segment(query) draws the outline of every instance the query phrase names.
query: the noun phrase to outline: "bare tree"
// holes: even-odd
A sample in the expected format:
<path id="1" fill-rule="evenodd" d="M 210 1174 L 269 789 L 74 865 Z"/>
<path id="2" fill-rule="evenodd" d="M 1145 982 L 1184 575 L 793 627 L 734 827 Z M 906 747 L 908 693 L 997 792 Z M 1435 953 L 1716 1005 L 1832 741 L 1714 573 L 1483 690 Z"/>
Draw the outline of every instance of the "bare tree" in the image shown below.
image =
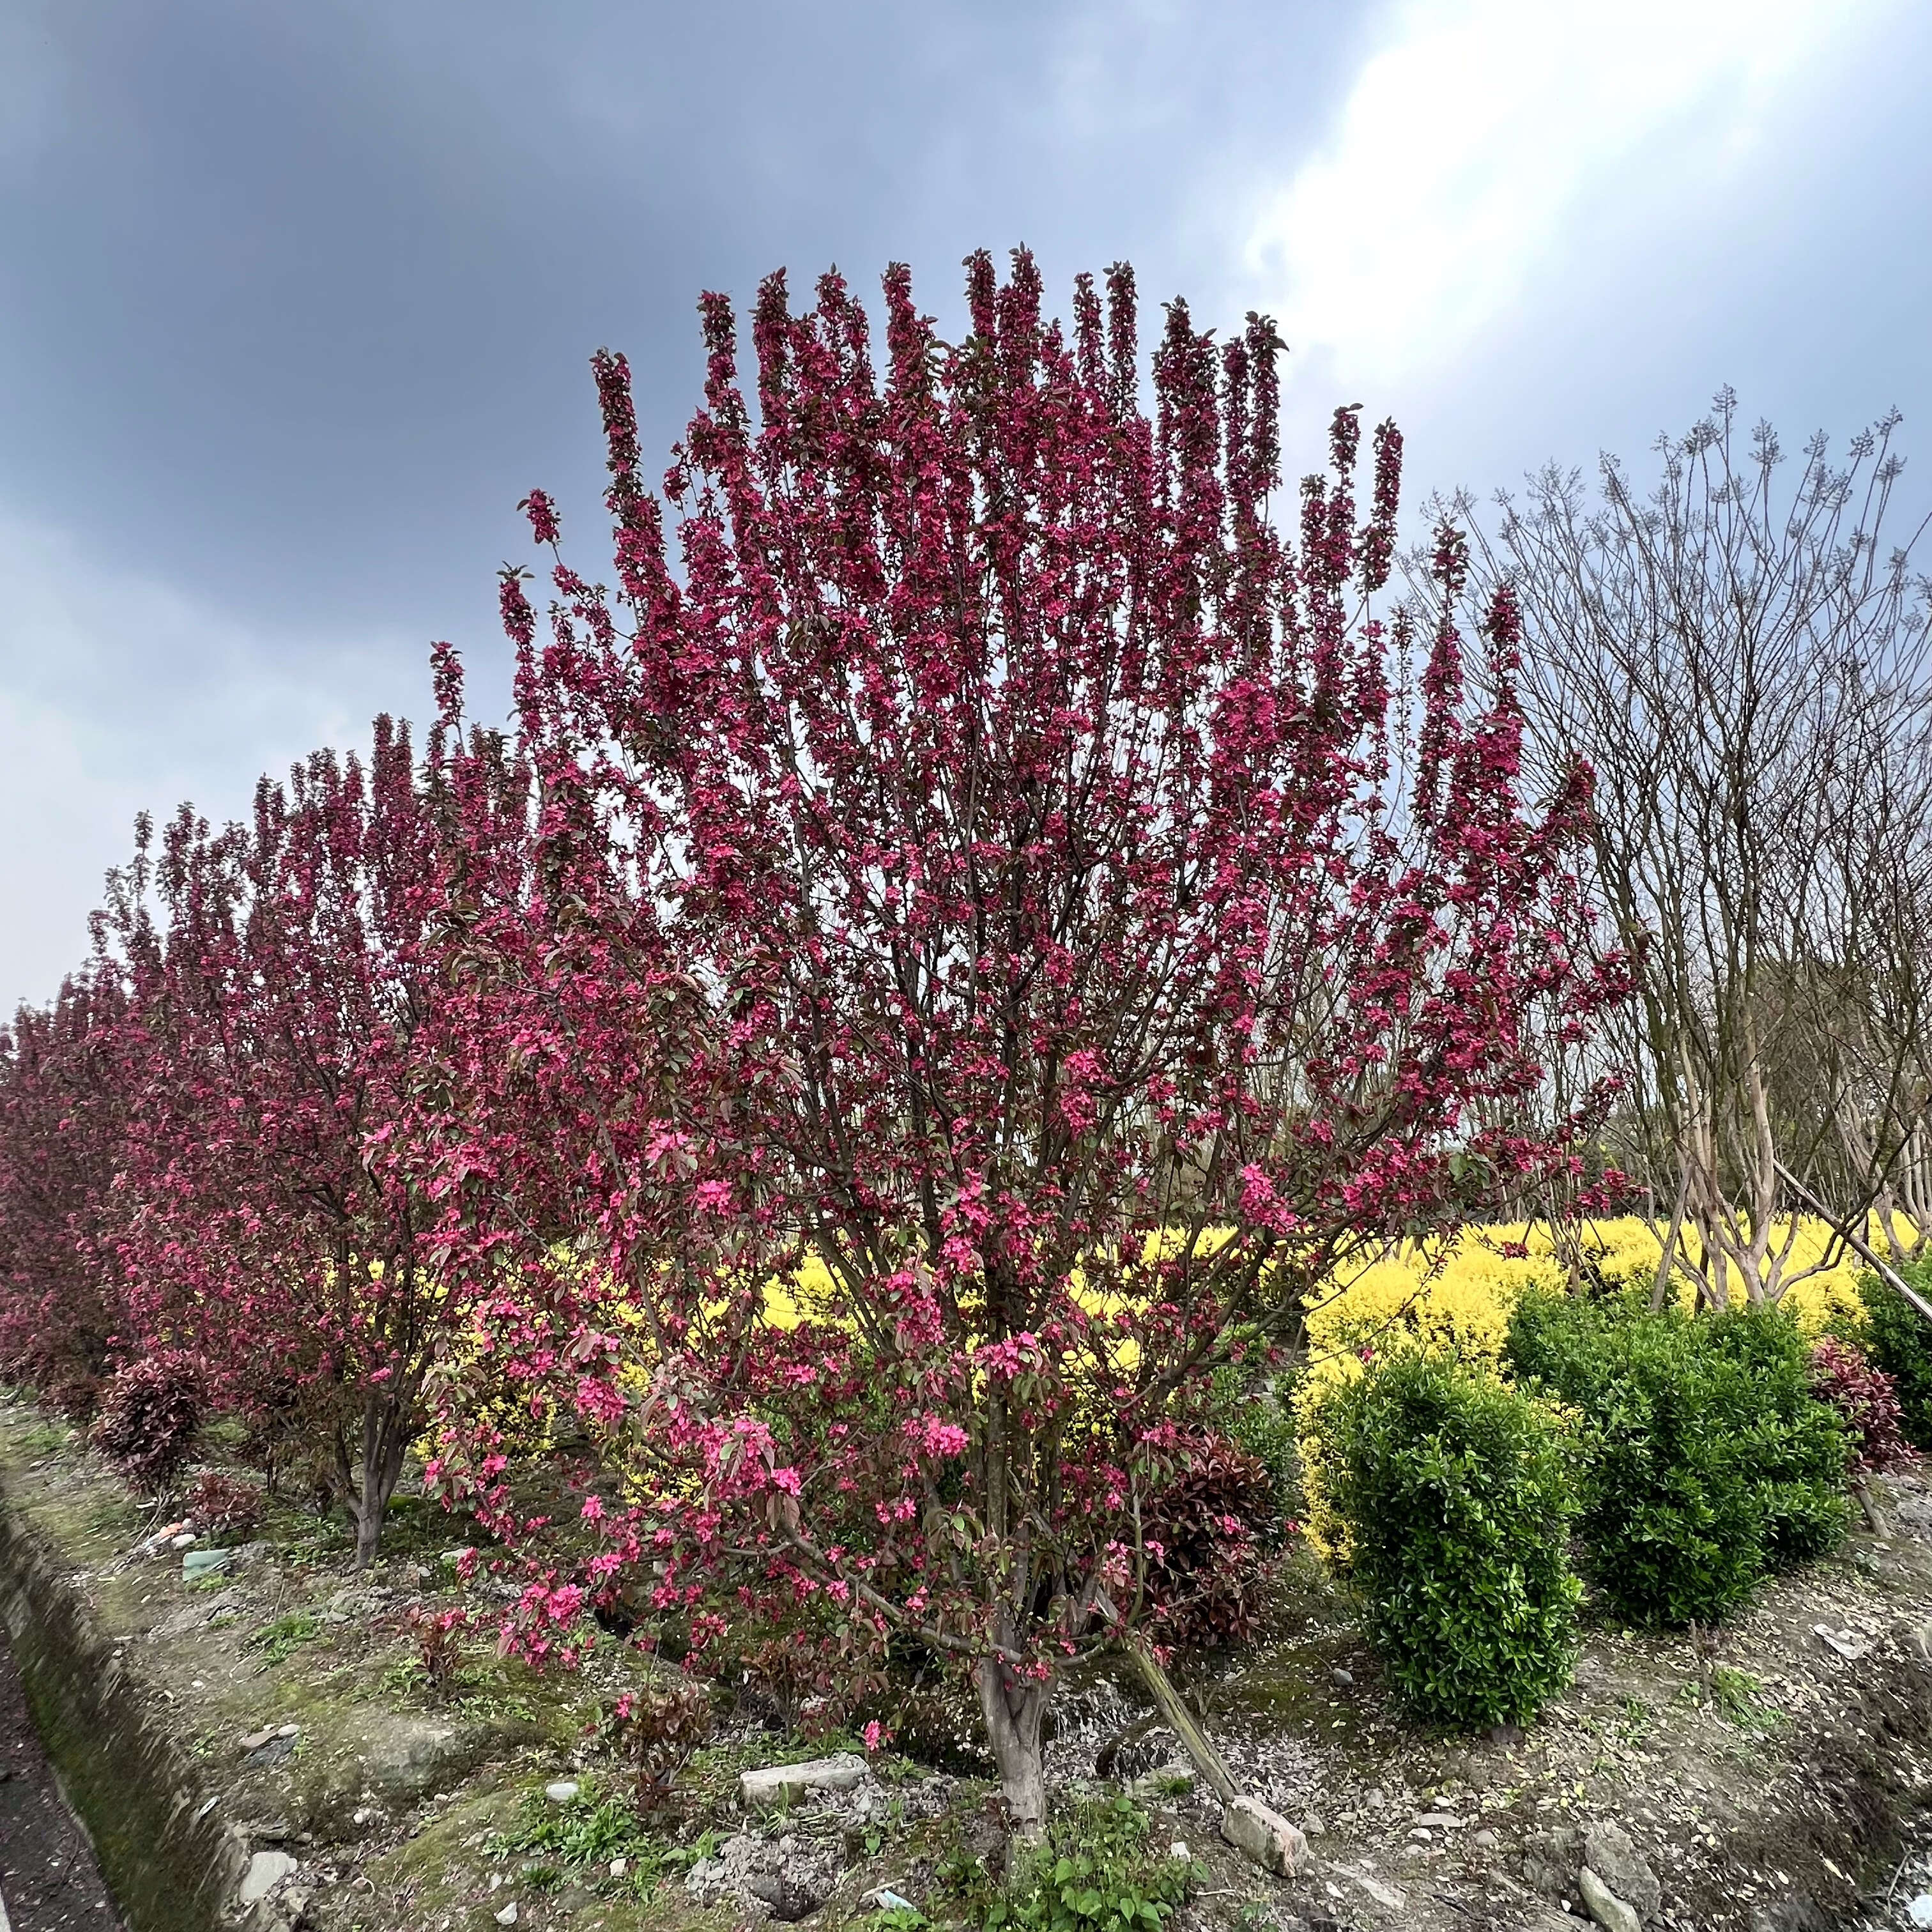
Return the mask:
<path id="1" fill-rule="evenodd" d="M 1839 463 L 1819 435 L 1790 465 L 1768 424 L 1742 436 L 1729 390 L 1686 436 L 1660 440 L 1660 478 L 1647 496 L 1607 455 L 1594 493 L 1575 471 L 1539 473 L 1521 504 L 1508 497 L 1477 560 L 1479 580 L 1514 582 L 1526 624 L 1521 686 L 1531 727 L 1528 754 L 1552 777 L 1580 753 L 1597 771 L 1596 882 L 1617 940 L 1638 961 L 1638 992 L 1609 1042 L 1632 1083 L 1618 1153 L 1646 1181 L 1666 1262 L 1692 1274 L 1708 1302 L 1774 1300 L 1820 1262 L 1802 1259 L 1780 1187 L 1778 1162 L 1824 1190 L 1891 1216 L 1900 1245 L 1921 1237 L 1931 1203 L 1932 736 L 1927 728 L 1927 584 L 1910 572 L 1912 542 L 1886 552 L 1880 539 L 1903 463 L 1892 448 L 1896 413 L 1856 437 Z"/>

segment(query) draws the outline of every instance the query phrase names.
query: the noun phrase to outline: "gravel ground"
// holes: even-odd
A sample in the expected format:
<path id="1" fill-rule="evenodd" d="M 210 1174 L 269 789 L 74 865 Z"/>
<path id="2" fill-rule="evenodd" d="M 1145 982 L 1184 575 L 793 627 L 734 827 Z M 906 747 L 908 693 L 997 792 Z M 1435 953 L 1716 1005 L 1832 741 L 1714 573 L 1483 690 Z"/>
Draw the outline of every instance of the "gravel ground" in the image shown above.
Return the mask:
<path id="1" fill-rule="evenodd" d="M 122 1932 L 122 1922 L 98 1868 L 88 1840 L 63 1801 L 28 1712 L 10 1648 L 0 1630 L 0 1896 L 13 1932 Z"/>

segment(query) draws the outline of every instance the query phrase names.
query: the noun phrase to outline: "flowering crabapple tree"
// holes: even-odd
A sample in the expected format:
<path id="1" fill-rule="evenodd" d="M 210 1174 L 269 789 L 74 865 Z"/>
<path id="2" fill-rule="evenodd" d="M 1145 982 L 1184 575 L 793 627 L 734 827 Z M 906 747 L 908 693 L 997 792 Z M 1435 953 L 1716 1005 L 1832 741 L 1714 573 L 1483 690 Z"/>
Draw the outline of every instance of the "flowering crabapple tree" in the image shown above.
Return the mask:
<path id="1" fill-rule="evenodd" d="M 1485 621 L 1493 700 L 1464 699 L 1461 538 L 1438 532 L 1434 610 L 1414 619 L 1382 608 L 1396 538 L 1400 437 L 1383 424 L 1361 502 L 1357 412 L 1334 416 L 1327 472 L 1280 500 L 1276 332 L 1261 317 L 1222 345 L 1171 303 L 1144 389 L 1131 271 L 1076 283 L 1070 327 L 1047 319 L 1035 264 L 1021 252 L 1004 282 L 983 254 L 968 263 L 964 339 L 943 341 L 898 266 L 884 277 L 882 365 L 865 309 L 834 274 L 801 314 L 774 275 L 752 316 L 749 377 L 728 301 L 704 298 L 705 395 L 656 497 L 646 487 L 623 358 L 595 358 L 609 453 L 616 587 L 594 586 L 561 561 L 557 512 L 540 492 L 525 507 L 555 560 L 548 630 L 514 571 L 503 584 L 538 827 L 525 990 L 590 1076 L 577 1126 L 603 1150 L 602 1204 L 564 1229 L 610 1299 L 573 1335 L 536 1298 L 496 1306 L 506 1345 L 596 1425 L 606 1476 L 583 1504 L 597 1553 L 531 1590 L 526 1635 L 539 1646 L 635 1577 L 703 1643 L 730 1610 L 821 1614 L 855 1640 L 926 1646 L 970 1672 L 1016 1828 L 1036 1834 L 1046 1814 L 1041 1724 L 1065 1660 L 1133 1630 L 1152 1610 L 1148 1503 L 1202 1423 L 1215 1371 L 1297 1343 L 1305 1308 L 1352 1257 L 1398 1233 L 1440 1229 L 1577 1156 L 1582 1114 L 1552 1118 L 1546 1073 L 1622 988 L 1622 967 L 1597 956 L 1573 865 L 1588 819 L 1586 771 L 1533 810 L 1518 796 L 1514 604 L 1499 592 Z M 502 1253 L 518 1175 L 499 1162 L 486 1189 L 449 1191 L 448 1250 Z M 514 1532 L 513 1470 L 448 1460 Z"/>
<path id="2" fill-rule="evenodd" d="M 421 1429 L 422 1386 L 439 1338 L 467 1319 L 463 1304 L 423 1262 L 425 1209 L 411 1176 L 388 1152 L 411 1092 L 416 1035 L 430 1022 L 440 982 L 446 864 L 438 745 L 418 772 L 407 730 L 378 719 L 370 760 L 316 752 L 283 784 L 261 782 L 251 821 L 214 831 L 185 808 L 118 878 L 102 922 L 104 951 L 125 974 L 151 1070 L 131 1108 L 126 1186 L 135 1207 L 122 1243 L 131 1304 L 146 1346 L 189 1348 L 208 1364 L 216 1400 L 246 1413 L 278 1396 L 319 1413 L 338 1490 L 356 1528 L 358 1566 L 372 1559 L 409 1443 Z"/>
<path id="3" fill-rule="evenodd" d="M 115 979 L 84 972 L 68 977 L 48 1008 L 22 1007 L 10 1028 L 0 1032 L 0 1373 L 24 1381 L 76 1420 L 90 1415 L 126 1332 L 115 1235 L 118 1204 L 113 1184 L 121 1160 L 132 1069 L 127 1056 L 124 993 Z"/>

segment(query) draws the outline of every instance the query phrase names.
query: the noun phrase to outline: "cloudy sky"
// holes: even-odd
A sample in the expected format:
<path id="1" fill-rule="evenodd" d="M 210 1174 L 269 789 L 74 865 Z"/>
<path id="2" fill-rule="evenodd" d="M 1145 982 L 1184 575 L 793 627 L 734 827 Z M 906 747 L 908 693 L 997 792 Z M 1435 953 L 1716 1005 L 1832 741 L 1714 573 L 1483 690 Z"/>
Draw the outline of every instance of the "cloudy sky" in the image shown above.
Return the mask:
<path id="1" fill-rule="evenodd" d="M 542 483 L 588 535 L 600 472 L 586 356 L 604 343 L 630 354 L 650 444 L 668 445 L 700 376 L 693 304 L 705 286 L 745 296 L 772 266 L 870 279 L 892 258 L 912 262 L 927 306 L 948 317 L 968 250 L 1029 242 L 1061 292 L 1076 270 L 1132 259 L 1149 298 L 1184 292 L 1204 321 L 1271 309 L 1289 340 L 1290 463 L 1312 467 L 1327 410 L 1345 400 L 1402 420 L 1417 484 L 1492 490 L 1550 458 L 1583 464 L 1690 422 L 1721 382 L 1786 432 L 1849 431 L 1896 404 L 1922 482 L 1932 460 L 1932 150 L 1924 128 L 1932 7 L 1902 0 L 0 0 L 0 1002 L 46 996 L 85 947 L 85 917 L 138 809 L 190 797 L 214 817 L 242 811 L 254 776 L 322 742 L 350 742 L 377 709 L 422 714 L 429 640 L 452 638 L 502 702 L 492 573 L 526 550 L 515 502 Z"/>

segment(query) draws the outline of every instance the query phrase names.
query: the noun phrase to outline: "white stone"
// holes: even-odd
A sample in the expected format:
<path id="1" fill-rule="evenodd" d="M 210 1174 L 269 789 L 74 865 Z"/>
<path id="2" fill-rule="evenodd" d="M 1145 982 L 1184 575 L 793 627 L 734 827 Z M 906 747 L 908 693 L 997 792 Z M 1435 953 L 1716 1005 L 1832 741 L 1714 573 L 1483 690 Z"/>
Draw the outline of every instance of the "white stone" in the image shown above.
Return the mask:
<path id="1" fill-rule="evenodd" d="M 242 1879 L 238 1895 L 240 1905 L 250 1907 L 266 1897 L 299 1868 L 295 1858 L 278 1850 L 255 1852 Z"/>
<path id="2" fill-rule="evenodd" d="M 517 1904 L 513 1900 L 495 1915 L 496 1923 L 508 1926 L 516 1924 L 518 1916 Z"/>
<path id="3" fill-rule="evenodd" d="M 1190 1862 L 1191 1856 L 1189 1847 L 1185 1841 L 1176 1840 L 1170 1846 L 1170 1857 L 1180 1862 Z"/>
<path id="4" fill-rule="evenodd" d="M 1932 1893 L 1920 1893 L 1911 1900 L 1907 1908 L 1908 1916 L 1914 1926 L 1922 1928 L 1932 1928 Z"/>
<path id="5" fill-rule="evenodd" d="M 1582 1861 L 1608 1892 L 1630 1906 L 1640 1922 L 1647 1922 L 1657 1914 L 1661 1903 L 1661 1887 L 1652 1867 L 1641 1857 L 1628 1832 L 1614 1820 L 1602 1820 L 1590 1826 L 1585 1836 Z"/>
<path id="6" fill-rule="evenodd" d="M 573 1780 L 559 1780 L 548 1784 L 545 1788 L 545 1797 L 554 1804 L 566 1804 L 575 1798 L 580 1789 L 578 1781 Z"/>
<path id="7" fill-rule="evenodd" d="M 1594 1871 L 1586 1865 L 1580 1874 L 1579 1889 L 1584 1904 L 1592 1918 L 1606 1932 L 1642 1932 L 1642 1922 L 1634 1908 L 1612 1893 Z"/>
<path id="8" fill-rule="evenodd" d="M 1298 1828 L 1267 1806 L 1250 1796 L 1240 1796 L 1225 1808 L 1221 1826 L 1222 1838 L 1257 1864 L 1281 1876 L 1292 1876 L 1307 1857 L 1306 1839 Z"/>
<path id="9" fill-rule="evenodd" d="M 1335 1868 L 1354 1881 L 1377 1903 L 1391 1910 L 1400 1912 L 1406 1905 L 1406 1894 L 1399 1889 L 1383 1884 L 1373 1874 L 1362 1868 L 1336 1862 Z"/>
<path id="10" fill-rule="evenodd" d="M 866 1776 L 867 1768 L 863 1757 L 848 1751 L 796 1763 L 746 1771 L 740 1774 L 740 1800 L 748 1810 L 772 1810 L 788 1804 L 809 1790 L 841 1791 L 853 1788 Z"/>
<path id="11" fill-rule="evenodd" d="M 628 1868 L 627 1858 L 621 1856 L 612 1859 L 609 1867 L 609 1874 L 612 1878 L 620 1879 L 627 1875 Z"/>

